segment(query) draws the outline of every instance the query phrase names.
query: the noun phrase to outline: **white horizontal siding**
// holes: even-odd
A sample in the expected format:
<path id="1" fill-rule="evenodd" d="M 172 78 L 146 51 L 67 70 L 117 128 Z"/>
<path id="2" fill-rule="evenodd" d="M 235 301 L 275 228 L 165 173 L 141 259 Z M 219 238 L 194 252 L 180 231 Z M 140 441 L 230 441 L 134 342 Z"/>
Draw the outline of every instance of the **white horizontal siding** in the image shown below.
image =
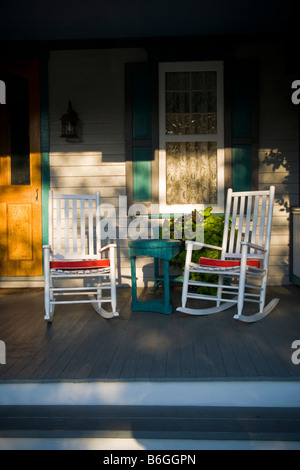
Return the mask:
<path id="1" fill-rule="evenodd" d="M 259 124 L 258 157 L 259 164 L 258 173 L 258 181 L 259 189 L 265 189 L 274 184 L 276 189 L 270 257 L 269 276 L 269 284 L 289 284 L 290 220 L 290 211 L 291 207 L 299 204 L 299 153 L 298 130 L 298 107 L 293 105 L 291 101 L 291 85 L 295 77 L 288 74 L 285 59 L 285 52 L 280 44 L 270 42 L 263 44 L 249 44 L 239 47 L 237 57 L 243 59 L 254 59 L 258 61 L 257 76 L 259 93 L 258 120 Z"/>
<path id="2" fill-rule="evenodd" d="M 259 55 L 260 63 L 259 130 L 259 170 L 258 179 L 260 188 L 264 188 L 272 184 L 276 187 L 275 203 L 271 243 L 269 277 L 269 284 L 289 284 L 290 224 L 290 210 L 292 205 L 298 205 L 299 201 L 299 155 L 297 107 L 291 103 L 291 85 L 293 78 L 286 73 L 283 50 L 272 44 L 261 47 Z"/>
<path id="3" fill-rule="evenodd" d="M 125 63 L 146 60 L 145 51 L 138 49 L 109 49 L 107 50 L 90 50 L 56 51 L 51 52 L 49 64 L 50 128 L 50 184 L 54 191 L 60 193 L 84 193 L 91 194 L 99 190 L 104 204 L 112 204 L 118 212 L 119 196 L 126 196 L 125 145 L 125 102 L 124 77 Z M 78 141 L 69 142 L 61 136 L 61 116 L 66 113 L 69 99 L 80 120 L 80 137 Z M 130 285 L 131 276 L 128 255 L 128 240 L 117 240 L 117 275 L 120 284 Z M 142 260 L 138 265 L 138 271 L 139 279 L 143 264 Z"/>

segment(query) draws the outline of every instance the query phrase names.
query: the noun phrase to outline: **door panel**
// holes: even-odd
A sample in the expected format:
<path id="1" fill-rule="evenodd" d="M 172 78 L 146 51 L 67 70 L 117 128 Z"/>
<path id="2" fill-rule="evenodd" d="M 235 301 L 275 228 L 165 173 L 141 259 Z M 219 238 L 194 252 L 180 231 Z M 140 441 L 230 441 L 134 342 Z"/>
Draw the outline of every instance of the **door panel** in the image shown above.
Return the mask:
<path id="1" fill-rule="evenodd" d="M 39 70 L 37 62 L 23 62 L 0 64 L 0 80 L 3 80 L 6 86 L 6 105 L 0 105 L 0 215 L 1 219 L 0 230 L 0 276 L 42 276 L 42 235 L 41 202 L 41 169 L 40 136 L 39 87 Z"/>
<path id="2" fill-rule="evenodd" d="M 32 204 L 7 204 L 7 230 L 9 243 L 8 246 L 8 260 L 32 260 L 33 256 L 32 243 Z"/>

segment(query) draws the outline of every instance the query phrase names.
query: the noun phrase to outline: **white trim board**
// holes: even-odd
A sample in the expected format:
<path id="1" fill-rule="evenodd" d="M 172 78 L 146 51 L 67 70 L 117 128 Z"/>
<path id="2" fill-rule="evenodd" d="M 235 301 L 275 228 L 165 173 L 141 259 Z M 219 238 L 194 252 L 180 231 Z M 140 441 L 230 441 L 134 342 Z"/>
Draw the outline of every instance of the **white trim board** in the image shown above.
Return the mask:
<path id="1" fill-rule="evenodd" d="M 39 276 L 33 277 L 35 276 L 22 277 L 12 276 L 10 277 L 0 277 L 0 288 L 39 288 L 44 287 L 44 280 L 43 276 Z"/>
<path id="2" fill-rule="evenodd" d="M 0 383 L 0 405 L 105 405 L 150 406 L 210 406 L 263 407 L 300 407 L 300 381 L 227 381 L 173 382 L 106 382 L 92 381 L 90 382 L 36 382 Z"/>

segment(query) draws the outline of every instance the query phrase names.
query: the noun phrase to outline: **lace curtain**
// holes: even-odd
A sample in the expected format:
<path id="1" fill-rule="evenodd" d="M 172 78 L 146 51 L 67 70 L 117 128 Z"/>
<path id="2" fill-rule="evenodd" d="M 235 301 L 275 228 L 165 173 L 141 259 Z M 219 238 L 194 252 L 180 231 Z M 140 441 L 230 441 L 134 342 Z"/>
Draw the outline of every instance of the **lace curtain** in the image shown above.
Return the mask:
<path id="1" fill-rule="evenodd" d="M 217 147 L 216 142 L 177 142 L 173 143 L 167 143 L 166 148 L 166 174 L 167 204 L 217 204 Z"/>
<path id="2" fill-rule="evenodd" d="M 166 72 L 166 135 L 174 136 L 178 135 L 187 137 L 179 142 L 166 142 L 166 184 L 167 204 L 197 204 L 202 203 L 217 204 L 217 145 L 215 141 L 201 141 L 200 135 L 215 135 L 217 131 L 217 74 L 214 70 L 209 72 Z M 192 135 L 200 136 L 197 142 L 189 140 Z"/>

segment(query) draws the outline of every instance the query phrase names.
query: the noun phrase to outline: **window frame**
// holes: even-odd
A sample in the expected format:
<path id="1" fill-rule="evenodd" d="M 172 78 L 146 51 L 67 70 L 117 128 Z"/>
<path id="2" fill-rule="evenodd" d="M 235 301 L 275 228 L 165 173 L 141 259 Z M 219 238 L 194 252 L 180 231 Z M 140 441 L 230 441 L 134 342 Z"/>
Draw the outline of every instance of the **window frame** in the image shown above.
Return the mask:
<path id="1" fill-rule="evenodd" d="M 224 208 L 225 161 L 224 142 L 224 68 L 223 61 L 196 61 L 194 62 L 160 62 L 159 65 L 159 207 L 160 213 L 188 213 L 195 209 L 201 210 L 206 206 L 212 206 L 214 212 L 223 212 Z M 166 92 L 165 85 L 165 77 L 167 72 L 200 72 L 203 71 L 217 71 L 217 134 L 199 134 L 169 135 L 165 133 L 166 125 L 166 113 L 165 96 Z M 178 204 L 168 205 L 166 202 L 166 142 L 195 142 L 198 141 L 217 141 L 217 166 L 218 170 L 217 183 L 217 204 Z"/>

